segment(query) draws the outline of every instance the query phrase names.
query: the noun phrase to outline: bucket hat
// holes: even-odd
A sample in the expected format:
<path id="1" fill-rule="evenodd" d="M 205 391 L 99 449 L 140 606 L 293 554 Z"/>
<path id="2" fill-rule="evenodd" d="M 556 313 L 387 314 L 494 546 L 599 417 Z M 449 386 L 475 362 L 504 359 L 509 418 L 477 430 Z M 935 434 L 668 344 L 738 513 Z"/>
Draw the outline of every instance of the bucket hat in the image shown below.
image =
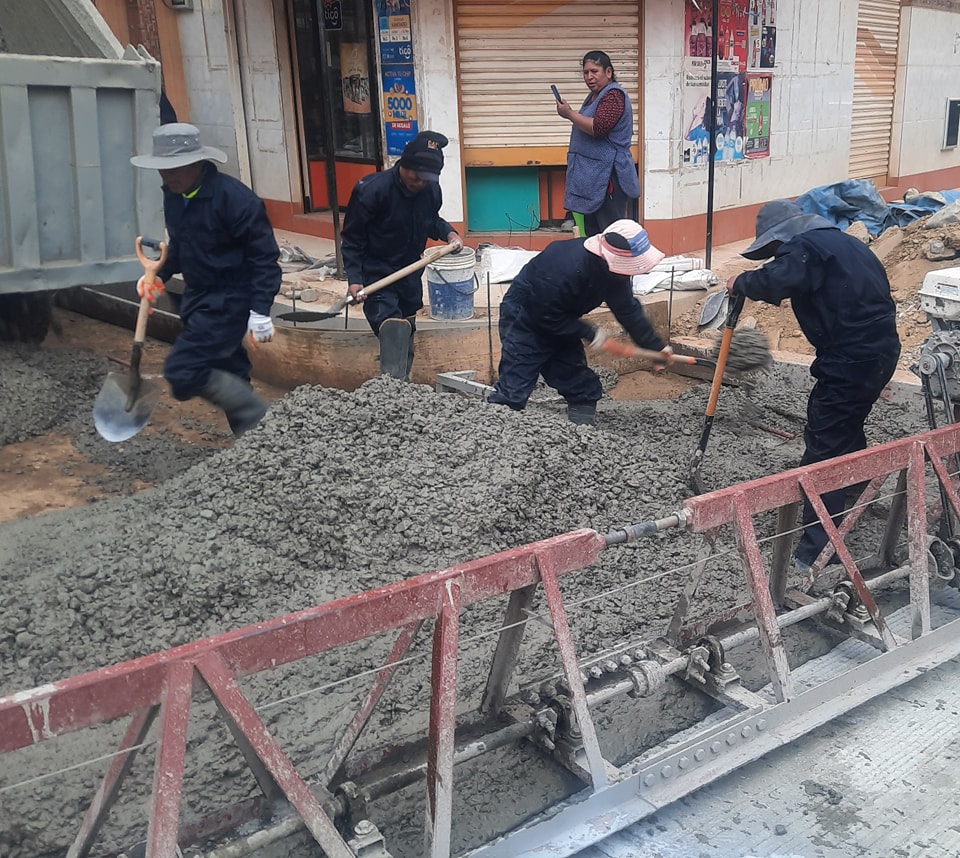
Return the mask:
<path id="1" fill-rule="evenodd" d="M 635 221 L 623 218 L 609 225 L 603 233 L 587 238 L 584 244 L 585 249 L 605 260 L 610 270 L 615 273 L 629 276 L 647 273 L 655 267 L 664 257 L 664 253 L 651 244 L 645 229 Z"/>
<path id="2" fill-rule="evenodd" d="M 157 127 L 153 133 L 151 155 L 140 155 L 131 157 L 130 162 L 137 167 L 164 170 L 187 166 L 202 161 L 208 160 L 226 163 L 228 158 L 224 152 L 213 147 L 200 145 L 199 130 L 196 126 L 186 123 L 170 123 Z"/>
<path id="3" fill-rule="evenodd" d="M 785 242 L 807 231 L 825 228 L 838 228 L 834 223 L 819 215 L 804 213 L 798 204 L 789 200 L 782 199 L 768 202 L 759 210 L 756 220 L 756 240 L 739 255 L 752 260 L 762 260 L 770 258 L 773 254 L 772 244 L 776 242 Z"/>
<path id="4" fill-rule="evenodd" d="M 413 171 L 420 180 L 431 182 L 439 182 L 439 176 L 444 162 L 442 150 L 449 142 L 447 137 L 437 132 L 431 131 L 422 131 L 406 145 L 399 161 L 399 165 Z"/>

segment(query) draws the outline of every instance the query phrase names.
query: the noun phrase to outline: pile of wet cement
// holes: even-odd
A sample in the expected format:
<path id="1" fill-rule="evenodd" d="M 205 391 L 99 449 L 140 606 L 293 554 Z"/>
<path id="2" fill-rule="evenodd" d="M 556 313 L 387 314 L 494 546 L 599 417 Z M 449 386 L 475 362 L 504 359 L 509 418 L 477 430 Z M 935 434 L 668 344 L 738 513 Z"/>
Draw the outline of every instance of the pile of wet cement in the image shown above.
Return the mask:
<path id="1" fill-rule="evenodd" d="M 353 393 L 304 387 L 275 403 L 262 425 L 226 450 L 139 496 L 0 525 L 0 570 L 8 595 L 0 609 L 0 693 L 7 693 L 581 527 L 604 532 L 671 512 L 689 495 L 686 473 L 701 430 L 706 387 L 695 388 L 673 402 L 602 402 L 597 427 L 574 427 L 558 405 L 530 406 L 524 413 L 379 377 Z M 615 598 L 583 604 L 570 612 L 579 646 L 592 652 L 626 637 L 656 636 L 674 609 L 677 578 L 631 587 L 642 576 L 678 568 L 692 560 L 699 542 L 668 533 L 627 549 L 604 551 L 596 568 L 562 582 L 567 599 L 624 588 Z M 743 425 L 739 417 L 743 400 L 780 404 L 780 412 L 802 411 L 802 399 L 773 378 L 756 390 L 724 389 L 701 476 L 714 488 L 793 467 L 803 446 Z M 867 427 L 869 438 L 879 442 L 923 429 L 919 414 L 881 402 Z M 6 842 L 11 855 L 33 854 L 41 841 L 58 842 L 35 806 L 28 814 L 18 807 L 19 834 Z M 362 650 L 353 661 L 348 653 L 323 676 L 302 672 L 298 688 L 374 665 Z M 713 606 L 736 604 L 743 577 L 738 574 L 713 582 Z M 475 609 L 464 613 L 462 635 L 497 627 L 499 613 Z M 318 743 L 301 724 L 297 738 L 306 750 Z M 404 704 L 408 711 L 425 705 L 421 673 L 418 699 Z M 218 777 L 207 761 L 206 776 Z"/>

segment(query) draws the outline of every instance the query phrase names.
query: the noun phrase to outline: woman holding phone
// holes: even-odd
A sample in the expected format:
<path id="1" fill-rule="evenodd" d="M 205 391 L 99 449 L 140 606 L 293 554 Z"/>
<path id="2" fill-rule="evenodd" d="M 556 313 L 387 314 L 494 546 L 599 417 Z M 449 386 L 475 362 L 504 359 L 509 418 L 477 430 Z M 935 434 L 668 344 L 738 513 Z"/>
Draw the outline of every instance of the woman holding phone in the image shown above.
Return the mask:
<path id="1" fill-rule="evenodd" d="M 615 73 L 609 56 L 601 51 L 590 51 L 581 60 L 584 81 L 590 91 L 578 112 L 562 98 L 557 100 L 557 113 L 572 123 L 567 165 L 564 205 L 573 215 L 582 236 L 586 237 L 601 233 L 609 224 L 629 216 L 636 217 L 636 203 L 640 194 L 638 175 L 630 149 L 633 133 L 633 114 L 629 96 L 616 81 Z"/>

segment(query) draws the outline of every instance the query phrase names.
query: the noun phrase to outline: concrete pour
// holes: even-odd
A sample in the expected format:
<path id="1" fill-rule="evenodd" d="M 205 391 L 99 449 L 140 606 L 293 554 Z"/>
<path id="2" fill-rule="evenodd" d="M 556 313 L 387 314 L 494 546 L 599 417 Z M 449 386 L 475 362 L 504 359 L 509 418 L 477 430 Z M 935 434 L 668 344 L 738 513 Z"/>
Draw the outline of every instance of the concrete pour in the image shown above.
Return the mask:
<path id="1" fill-rule="evenodd" d="M 185 462 L 161 440 L 130 457 L 132 467 L 166 467 L 178 473 L 141 495 L 0 525 L 0 571 L 7 595 L 0 607 L 0 694 L 9 693 L 581 527 L 604 532 L 673 512 L 689 494 L 686 474 L 702 428 L 708 386 L 695 387 L 675 401 L 601 402 L 598 426 L 574 427 L 557 404 L 533 404 L 523 413 L 379 377 L 353 393 L 302 386 L 274 404 L 262 425 L 227 450 Z M 700 540 L 671 531 L 648 540 L 604 552 L 597 566 L 561 581 L 580 652 L 596 652 L 627 638 L 640 640 L 661 635 Z M 11 857 L 61 853 L 106 764 L 61 770 L 113 750 L 121 724 L 11 754 L 0 771 L 0 854 Z M 367 684 L 349 678 L 380 665 L 390 643 L 378 639 L 251 678 L 242 685 L 296 764 L 316 772 Z M 724 388 L 701 475 L 711 489 L 795 467 L 801 453 L 805 391 L 788 386 L 773 372 L 750 387 Z M 499 824 L 516 822 L 576 788 L 571 779 L 529 749 L 482 758 L 482 781 L 455 795 L 455 842 L 458 850 L 482 841 Z M 7 439 L 45 431 L 58 402 L 88 399 L 58 415 L 106 455 L 122 455 L 78 426 L 103 378 L 98 366 L 95 384 L 77 385 L 70 356 L 19 357 L 7 351 L 0 362 L 0 392 L 34 390 L 30 404 L 19 394 L 0 397 L 0 423 Z M 203 697 L 191 716 L 184 810 L 185 820 L 255 793 L 256 787 Z M 361 750 L 423 733 L 429 694 L 429 635 L 425 629 L 411 653 L 420 658 L 394 683 L 358 746 Z M 495 637 L 503 602 L 470 608 L 462 615 L 461 709 L 475 707 Z M 142 799 L 150 787 L 150 749 L 103 833 L 103 849 L 123 849 L 145 833 Z M 387 805 L 384 830 L 398 858 L 420 854 L 422 823 L 408 812 L 423 791 L 419 784 Z M 873 444 L 925 430 L 920 399 L 914 406 L 880 402 L 867 426 Z M 726 559 L 703 588 L 702 613 L 737 604 L 743 589 L 738 563 Z M 519 672 L 528 679 L 557 669 L 548 629 L 531 623 Z M 743 423 L 747 399 L 762 410 L 762 420 L 798 435 L 792 442 Z M 21 783 L 45 771 L 58 773 L 43 782 Z"/>

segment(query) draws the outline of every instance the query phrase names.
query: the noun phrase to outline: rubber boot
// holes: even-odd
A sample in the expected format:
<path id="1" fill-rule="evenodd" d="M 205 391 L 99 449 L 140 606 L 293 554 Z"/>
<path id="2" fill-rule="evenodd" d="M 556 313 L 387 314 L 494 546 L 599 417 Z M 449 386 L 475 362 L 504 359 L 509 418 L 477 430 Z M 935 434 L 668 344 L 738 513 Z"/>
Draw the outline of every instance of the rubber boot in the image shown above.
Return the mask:
<path id="1" fill-rule="evenodd" d="M 568 403 L 567 410 L 568 419 L 575 424 L 586 425 L 591 425 L 596 423 L 597 413 L 595 403 Z"/>
<path id="2" fill-rule="evenodd" d="M 223 370 L 215 369 L 211 371 L 209 381 L 199 395 L 224 411 L 233 434 L 238 437 L 258 424 L 267 412 L 268 406 L 254 391 L 247 381 Z"/>
<path id="3" fill-rule="evenodd" d="M 412 333 L 411 324 L 405 319 L 389 318 L 382 323 L 379 330 L 380 352 L 380 365 L 381 373 L 402 380 L 409 380 L 409 367 Z"/>

